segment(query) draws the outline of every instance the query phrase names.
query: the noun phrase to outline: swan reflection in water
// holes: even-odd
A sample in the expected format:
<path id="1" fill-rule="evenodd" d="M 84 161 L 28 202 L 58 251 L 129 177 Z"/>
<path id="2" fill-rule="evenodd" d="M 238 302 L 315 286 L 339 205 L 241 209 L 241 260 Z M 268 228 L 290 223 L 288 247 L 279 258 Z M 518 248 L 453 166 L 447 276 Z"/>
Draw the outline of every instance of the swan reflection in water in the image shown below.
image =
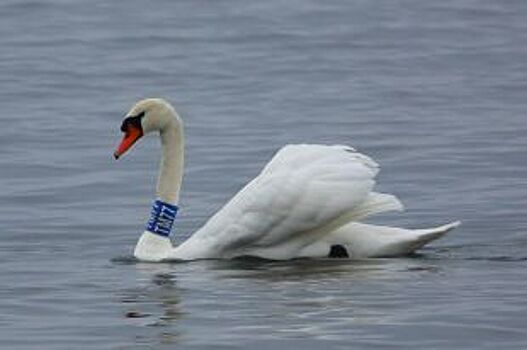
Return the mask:
<path id="1" fill-rule="evenodd" d="M 395 316 L 386 311 L 386 305 L 396 301 L 396 296 L 375 292 L 390 285 L 393 290 L 405 289 L 408 282 L 415 281 L 424 275 L 439 273 L 438 260 L 422 256 L 414 258 L 349 260 L 345 259 L 299 259 L 288 261 L 274 261 L 251 258 L 242 258 L 230 260 L 209 260 L 153 264 L 129 261 L 128 265 L 137 276 L 137 288 L 118 291 L 118 300 L 124 307 L 121 314 L 126 324 L 133 327 L 134 341 L 153 343 L 168 343 L 195 342 L 228 346 L 236 337 L 257 338 L 273 337 L 283 333 L 296 337 L 321 338 L 345 328 L 352 329 L 366 325 L 377 325 L 392 321 Z M 197 339 L 188 337 L 197 334 L 203 334 L 203 338 Z M 211 324 L 215 325 L 213 330 L 209 329 Z"/>
<path id="2" fill-rule="evenodd" d="M 182 335 L 176 323 L 186 315 L 182 310 L 181 299 L 181 292 L 178 288 L 175 276 L 170 266 L 162 264 L 154 265 L 133 263 L 139 278 L 137 282 L 138 287 L 121 290 L 117 291 L 117 298 L 123 309 L 121 314 L 127 325 L 139 326 L 134 328 L 134 343 L 141 342 L 152 344 L 152 338 L 159 343 L 166 344 L 177 343 Z"/>

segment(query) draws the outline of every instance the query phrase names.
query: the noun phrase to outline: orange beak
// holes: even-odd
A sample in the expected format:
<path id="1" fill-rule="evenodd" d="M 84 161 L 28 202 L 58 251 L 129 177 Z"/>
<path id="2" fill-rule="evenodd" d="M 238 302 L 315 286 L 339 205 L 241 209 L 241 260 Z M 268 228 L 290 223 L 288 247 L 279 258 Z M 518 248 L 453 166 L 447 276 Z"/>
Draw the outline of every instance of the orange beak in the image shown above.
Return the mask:
<path id="1" fill-rule="evenodd" d="M 128 123 L 126 130 L 123 132 L 125 133 L 123 139 L 114 153 L 114 158 L 117 159 L 130 149 L 136 141 L 140 139 L 143 135 L 143 131 L 138 127 Z"/>

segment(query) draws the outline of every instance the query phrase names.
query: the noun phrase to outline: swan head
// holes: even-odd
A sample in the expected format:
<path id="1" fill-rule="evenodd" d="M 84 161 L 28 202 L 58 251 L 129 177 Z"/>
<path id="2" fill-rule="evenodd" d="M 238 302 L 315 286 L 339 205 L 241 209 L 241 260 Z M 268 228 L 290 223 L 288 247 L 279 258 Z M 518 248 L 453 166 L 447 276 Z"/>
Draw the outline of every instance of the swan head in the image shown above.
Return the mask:
<path id="1" fill-rule="evenodd" d="M 126 115 L 121 126 L 121 130 L 124 134 L 123 138 L 114 154 L 116 160 L 129 150 L 140 138 L 149 133 L 157 131 L 161 132 L 175 123 L 179 125 L 180 121 L 179 117 L 170 103 L 160 98 L 150 98 L 139 101 L 135 104 Z"/>

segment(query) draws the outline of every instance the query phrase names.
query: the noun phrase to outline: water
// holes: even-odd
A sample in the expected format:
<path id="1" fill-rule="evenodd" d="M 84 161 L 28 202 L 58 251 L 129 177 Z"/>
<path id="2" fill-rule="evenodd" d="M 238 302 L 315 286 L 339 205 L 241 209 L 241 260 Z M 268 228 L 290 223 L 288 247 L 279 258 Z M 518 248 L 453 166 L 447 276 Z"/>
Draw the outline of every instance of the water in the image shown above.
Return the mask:
<path id="1" fill-rule="evenodd" d="M 7 349 L 198 349 L 205 348 L 400 349 L 524 349 L 527 345 L 527 218 L 525 214 L 527 189 L 527 4 L 523 1 L 333 1 L 275 1 L 257 2 L 223 1 L 91 2 L 4 0 L 0 5 L 0 97 L 1 104 L 0 155 L 0 347 Z M 131 251 L 148 216 L 156 176 L 159 148 L 156 138 L 147 138 L 117 164 L 112 158 L 122 116 L 138 98 L 160 95 L 175 103 L 187 126 L 187 165 L 176 241 L 187 237 L 259 170 L 279 147 L 287 143 L 310 142 L 350 144 L 382 163 L 378 190 L 396 193 L 405 203 L 409 211 L 375 218 L 373 222 L 413 227 L 434 225 L 461 218 L 464 226 L 410 258 L 355 261 L 208 261 L 173 264 L 141 264 L 130 259 Z"/>

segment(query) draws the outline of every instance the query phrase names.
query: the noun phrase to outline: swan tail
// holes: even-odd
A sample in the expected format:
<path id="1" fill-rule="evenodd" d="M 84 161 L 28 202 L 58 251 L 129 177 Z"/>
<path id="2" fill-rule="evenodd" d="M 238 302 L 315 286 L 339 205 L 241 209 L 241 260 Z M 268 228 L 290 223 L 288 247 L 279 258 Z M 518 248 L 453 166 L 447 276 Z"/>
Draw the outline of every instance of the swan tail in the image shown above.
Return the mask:
<path id="1" fill-rule="evenodd" d="M 448 224 L 432 228 L 424 229 L 408 229 L 359 223 L 355 222 L 347 224 L 341 227 L 328 235 L 326 239 L 328 244 L 333 245 L 342 245 L 348 252 L 352 258 L 365 258 L 402 256 L 410 254 L 429 243 L 442 237 L 448 232 L 459 226 L 461 222 L 457 221 Z"/>
<path id="2" fill-rule="evenodd" d="M 444 225 L 433 228 L 426 229 L 408 230 L 415 233 L 415 242 L 418 246 L 416 247 L 419 248 L 434 240 L 438 239 L 445 235 L 448 232 L 454 229 L 459 226 L 460 226 L 461 222 L 460 221 L 457 221 Z"/>
<path id="3" fill-rule="evenodd" d="M 408 236 L 400 241 L 387 245 L 384 252 L 382 250 L 375 256 L 384 257 L 407 255 L 423 247 L 429 243 L 443 237 L 448 232 L 459 226 L 461 223 L 457 221 L 448 224 L 433 228 L 413 230 L 402 230 Z"/>

